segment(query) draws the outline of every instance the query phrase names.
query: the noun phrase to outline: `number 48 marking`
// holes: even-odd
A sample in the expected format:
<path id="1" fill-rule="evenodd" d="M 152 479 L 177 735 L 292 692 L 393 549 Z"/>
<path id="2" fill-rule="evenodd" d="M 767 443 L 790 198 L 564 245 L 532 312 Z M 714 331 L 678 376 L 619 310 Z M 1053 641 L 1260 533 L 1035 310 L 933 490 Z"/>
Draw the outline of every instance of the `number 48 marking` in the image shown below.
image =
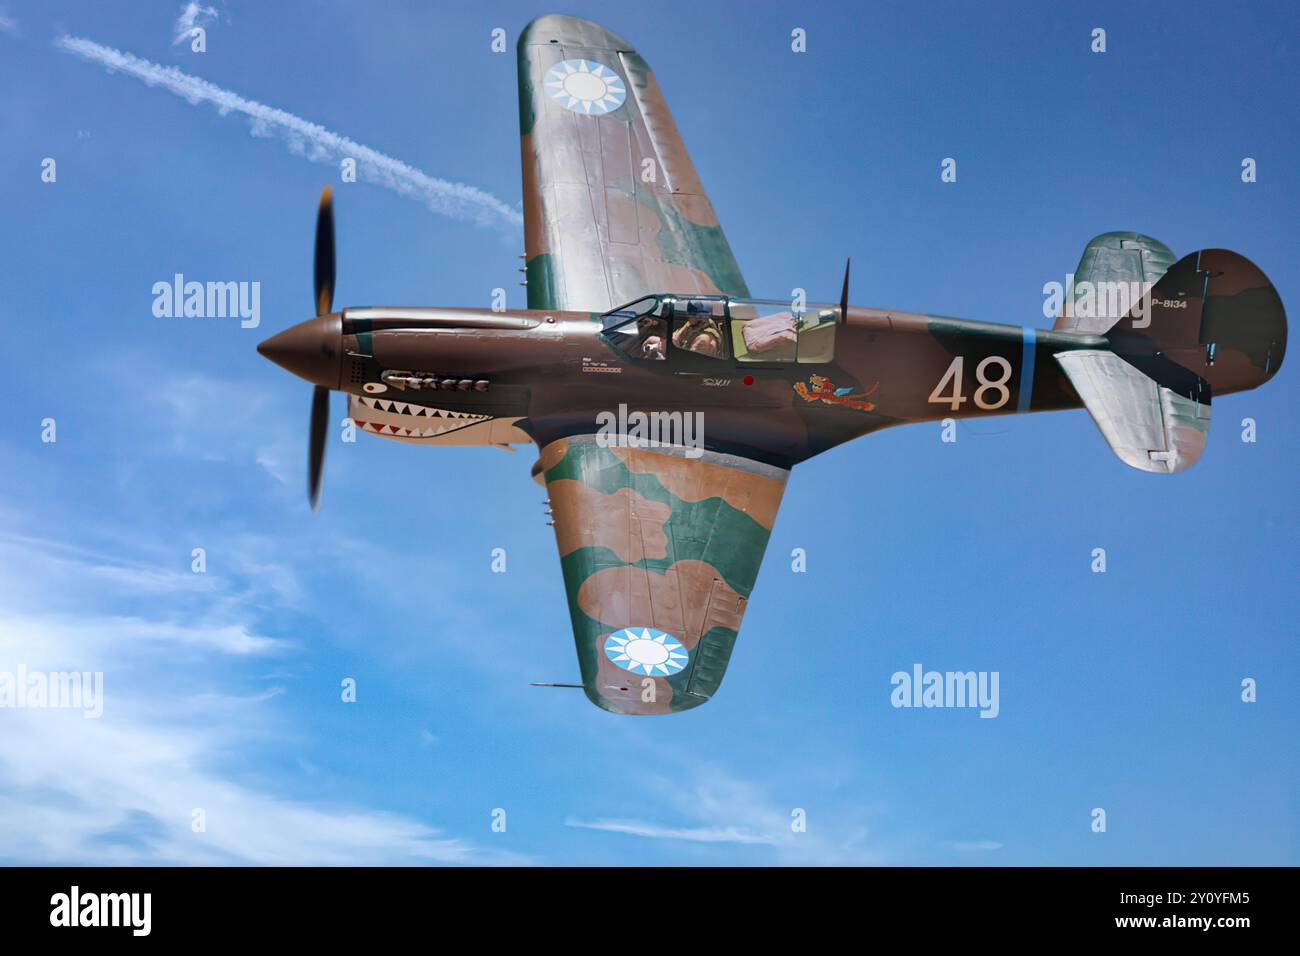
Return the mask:
<path id="1" fill-rule="evenodd" d="M 976 407 L 985 410 L 996 410 L 1006 404 L 1010 397 L 1008 383 L 1012 374 L 1011 364 L 1005 357 L 995 355 L 984 358 L 978 365 L 975 373 L 978 386 L 973 396 Z M 968 399 L 962 393 L 964 356 L 956 356 L 928 398 L 929 403 L 947 403 L 954 412 Z M 990 366 L 998 366 L 1001 374 L 996 379 L 988 377 L 986 373 Z M 989 391 L 998 393 L 992 402 L 986 398 Z M 951 388 L 951 395 L 942 394 L 946 388 Z"/>

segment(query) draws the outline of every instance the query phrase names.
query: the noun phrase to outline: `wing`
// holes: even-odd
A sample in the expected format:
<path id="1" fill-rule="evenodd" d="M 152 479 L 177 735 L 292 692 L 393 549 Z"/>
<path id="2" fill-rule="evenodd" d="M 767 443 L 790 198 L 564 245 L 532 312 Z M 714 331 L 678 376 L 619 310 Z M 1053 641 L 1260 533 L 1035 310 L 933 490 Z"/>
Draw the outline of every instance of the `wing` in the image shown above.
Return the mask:
<path id="1" fill-rule="evenodd" d="M 603 312 L 652 292 L 709 292 L 748 296 L 747 288 L 656 81 L 645 61 L 620 37 L 587 20 L 550 14 L 527 25 L 518 44 L 527 287 L 529 309 Z"/>
<path id="2" fill-rule="evenodd" d="M 1200 457 L 1206 446 L 1210 417 L 1207 388 L 1205 401 L 1198 401 L 1161 385 L 1116 354 L 1106 351 L 1081 350 L 1060 353 L 1055 356 L 1111 448 L 1122 461 L 1139 470 L 1163 474 L 1179 472 L 1191 467 Z"/>
<path id="3" fill-rule="evenodd" d="M 662 714 L 692 708 L 707 701 L 721 684 L 785 486 L 788 471 L 738 457 L 709 452 L 694 460 L 677 450 L 603 447 L 594 436 L 575 436 L 551 442 L 542 450 L 540 464 L 549 494 L 584 688 L 590 700 L 604 709 L 623 714 Z"/>

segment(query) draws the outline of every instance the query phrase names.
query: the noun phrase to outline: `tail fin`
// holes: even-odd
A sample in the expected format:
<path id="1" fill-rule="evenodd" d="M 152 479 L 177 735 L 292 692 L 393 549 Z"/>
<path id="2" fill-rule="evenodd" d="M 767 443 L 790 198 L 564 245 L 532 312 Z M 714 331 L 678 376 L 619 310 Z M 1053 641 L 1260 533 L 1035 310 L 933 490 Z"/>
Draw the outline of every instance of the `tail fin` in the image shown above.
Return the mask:
<path id="1" fill-rule="evenodd" d="M 1287 334 L 1286 314 L 1279 295 L 1262 271 L 1246 258 L 1229 250 L 1209 249 L 1187 255 L 1170 267 L 1151 292 L 1133 310 L 1105 333 L 1113 350 L 1134 364 L 1155 358 L 1203 378 L 1218 395 L 1256 388 L 1276 373 L 1284 358 Z"/>
<path id="2" fill-rule="evenodd" d="M 1176 262 L 1130 312 L 1105 332 L 1111 351 L 1093 349 L 1058 352 L 1056 358 L 1113 450 L 1125 463 L 1144 471 L 1167 474 L 1187 469 L 1201 457 L 1208 434 L 1211 396 L 1255 388 L 1276 374 L 1285 353 L 1287 319 L 1279 296 L 1262 272 L 1246 258 L 1226 250 L 1211 249 L 1192 254 Z"/>

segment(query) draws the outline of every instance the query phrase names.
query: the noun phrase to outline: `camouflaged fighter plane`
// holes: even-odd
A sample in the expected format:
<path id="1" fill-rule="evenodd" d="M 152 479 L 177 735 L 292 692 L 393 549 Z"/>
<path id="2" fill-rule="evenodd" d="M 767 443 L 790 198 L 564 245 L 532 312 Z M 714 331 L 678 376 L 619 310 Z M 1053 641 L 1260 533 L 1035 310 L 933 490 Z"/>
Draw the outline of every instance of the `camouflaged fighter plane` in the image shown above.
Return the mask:
<path id="1" fill-rule="evenodd" d="M 369 307 L 332 311 L 335 265 L 330 191 L 321 198 L 316 241 L 316 316 L 260 344 L 260 353 L 315 385 L 310 424 L 309 493 L 318 502 L 330 390 L 344 391 L 357 428 L 387 438 L 426 446 L 536 444 L 541 451 L 532 475 L 548 489 L 585 694 L 601 708 L 624 714 L 666 713 L 697 707 L 717 692 L 728 662 L 792 466 L 843 442 L 903 423 L 1085 407 L 1120 460 L 1143 471 L 1166 474 L 1188 469 L 1205 449 L 1212 397 L 1253 388 L 1275 375 L 1284 357 L 1287 324 L 1279 296 L 1261 271 L 1238 254 L 1212 248 L 1176 259 L 1165 245 L 1136 233 L 1109 233 L 1090 241 L 1052 330 L 847 305 L 848 271 L 839 303 L 819 305 L 752 299 L 647 61 L 619 36 L 583 19 L 546 15 L 527 26 L 518 45 L 528 310 Z M 649 446 L 634 440 L 636 412 L 667 426 L 703 412 L 702 443 Z M 605 441 L 598 423 L 621 405 L 632 411 L 625 443 Z M 1096 299 L 1101 288 L 1137 291 L 1123 310 Z"/>

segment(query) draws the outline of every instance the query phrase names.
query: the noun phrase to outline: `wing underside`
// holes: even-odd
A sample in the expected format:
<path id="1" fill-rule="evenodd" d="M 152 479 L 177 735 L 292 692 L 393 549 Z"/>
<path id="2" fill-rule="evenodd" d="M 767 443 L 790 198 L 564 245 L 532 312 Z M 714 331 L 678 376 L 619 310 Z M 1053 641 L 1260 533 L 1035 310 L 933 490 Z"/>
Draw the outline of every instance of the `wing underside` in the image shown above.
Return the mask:
<path id="1" fill-rule="evenodd" d="M 706 452 L 694 459 L 682 449 L 604 447 L 595 436 L 575 436 L 550 443 L 542 450 L 540 463 L 550 499 L 584 689 L 592 701 L 606 710 L 628 714 L 658 714 L 688 709 L 707 701 L 718 688 L 730 658 L 789 472 L 734 456 Z"/>
<path id="2" fill-rule="evenodd" d="M 534 20 L 520 36 L 518 50 L 528 308 L 603 312 L 652 292 L 749 293 L 656 80 L 645 61 L 622 38 L 584 19 L 551 15 Z"/>

